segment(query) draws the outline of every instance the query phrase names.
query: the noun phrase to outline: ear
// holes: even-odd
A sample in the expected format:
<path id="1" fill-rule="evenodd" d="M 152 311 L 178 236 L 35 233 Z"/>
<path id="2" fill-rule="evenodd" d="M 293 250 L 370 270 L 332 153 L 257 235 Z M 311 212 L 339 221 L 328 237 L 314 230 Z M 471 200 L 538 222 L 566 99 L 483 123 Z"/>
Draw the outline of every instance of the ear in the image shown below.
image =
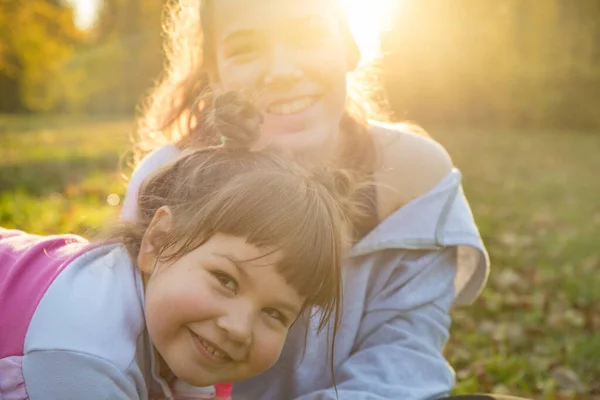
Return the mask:
<path id="1" fill-rule="evenodd" d="M 172 212 L 166 205 L 157 210 L 142 239 L 137 260 L 141 271 L 149 275 L 153 272 L 154 267 L 164 245 L 164 239 L 172 227 L 173 219 Z"/>

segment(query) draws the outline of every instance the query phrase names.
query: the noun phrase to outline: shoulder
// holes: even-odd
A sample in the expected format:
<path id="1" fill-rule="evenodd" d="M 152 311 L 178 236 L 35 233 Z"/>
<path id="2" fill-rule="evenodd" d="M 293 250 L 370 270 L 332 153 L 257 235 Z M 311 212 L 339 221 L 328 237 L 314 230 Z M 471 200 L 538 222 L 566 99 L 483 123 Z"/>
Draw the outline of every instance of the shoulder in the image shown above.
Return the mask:
<path id="1" fill-rule="evenodd" d="M 143 180 L 153 172 L 174 160 L 180 155 L 181 151 L 178 147 L 173 144 L 169 144 L 161 147 L 146 155 L 135 168 L 129 180 L 128 196 L 131 190 L 137 192 Z"/>
<path id="2" fill-rule="evenodd" d="M 372 123 L 370 128 L 379 150 L 381 164 L 376 176 L 384 202 L 386 203 L 387 215 L 404 205 L 428 192 L 453 170 L 453 164 L 451 158 L 443 146 L 428 136 L 418 128 L 414 128 L 404 124 L 394 124 Z"/>
<path id="3" fill-rule="evenodd" d="M 181 151 L 175 144 L 167 144 L 157 149 L 145 156 L 135 168 L 129 180 L 123 205 L 121 218 L 125 220 L 134 220 L 137 213 L 137 199 L 140 188 L 144 180 L 155 171 L 174 160 L 180 155 Z"/>
<path id="4" fill-rule="evenodd" d="M 24 343 L 24 354 L 39 351 L 66 350 L 90 355 L 108 360 L 122 370 L 126 370 L 134 358 L 137 345 L 137 338 L 144 328 L 144 321 L 142 303 L 142 292 L 137 271 L 126 252 L 121 246 L 107 245 L 94 248 L 82 254 L 69 263 L 47 289 L 33 314 Z"/>
<path id="5" fill-rule="evenodd" d="M 167 144 L 153 151 L 145 156 L 136 167 L 132 176 L 132 181 L 134 177 L 144 177 L 153 171 L 163 166 L 177 158 L 180 155 L 181 151 L 175 144 Z"/>

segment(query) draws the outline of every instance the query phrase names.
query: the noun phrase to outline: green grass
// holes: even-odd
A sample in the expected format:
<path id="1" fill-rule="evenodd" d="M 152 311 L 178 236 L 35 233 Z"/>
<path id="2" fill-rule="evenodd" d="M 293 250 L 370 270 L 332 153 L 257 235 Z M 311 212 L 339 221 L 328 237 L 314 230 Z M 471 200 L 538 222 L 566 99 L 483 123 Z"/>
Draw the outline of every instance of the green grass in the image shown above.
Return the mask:
<path id="1" fill-rule="evenodd" d="M 18 118 L 0 117 L 0 226 L 21 229 L 32 233 L 45 234 L 65 233 L 94 234 L 106 219 L 117 216 L 118 208 L 108 204 L 107 199 L 110 194 L 116 194 L 122 199 L 127 184 L 120 175 L 129 172 L 125 160 L 129 145 L 130 133 L 134 127 L 131 122 L 116 121 L 86 120 L 82 118 L 52 117 L 38 118 L 24 117 Z"/>
<path id="2" fill-rule="evenodd" d="M 548 399 L 600 398 L 600 235 L 600 178 L 600 136 L 573 132 L 477 131 L 432 129 L 433 136 L 444 144 L 464 175 L 464 187 L 492 260 L 492 272 L 489 285 L 473 307 L 455 310 L 452 337 L 445 354 L 458 373 L 456 393 L 493 392 Z M 84 234 L 94 232 L 108 219 L 116 215 L 119 209 L 106 203 L 109 195 L 123 196 L 126 184 L 118 167 L 120 159 L 129 148 L 129 135 L 134 127 L 130 121 L 107 121 L 57 117 L 16 118 L 0 117 L 0 225 L 42 234 L 65 232 Z"/>
<path id="3" fill-rule="evenodd" d="M 495 132 L 441 131 L 435 135 L 446 147 L 463 173 L 465 190 L 492 260 L 490 283 L 474 307 L 456 311 L 451 341 L 445 352 L 456 369 L 459 382 L 456 392 L 485 391 L 507 391 L 513 394 L 551 399 L 568 398 L 600 398 L 600 207 L 598 201 L 600 194 L 600 180 L 597 175 L 600 170 L 600 136 L 573 132 Z"/>

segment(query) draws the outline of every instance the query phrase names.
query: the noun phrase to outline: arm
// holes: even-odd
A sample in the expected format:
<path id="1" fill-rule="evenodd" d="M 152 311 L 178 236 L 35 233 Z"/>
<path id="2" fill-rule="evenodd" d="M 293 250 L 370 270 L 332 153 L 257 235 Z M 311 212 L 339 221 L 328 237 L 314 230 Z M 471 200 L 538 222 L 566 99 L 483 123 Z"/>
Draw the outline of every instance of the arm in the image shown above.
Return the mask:
<path id="1" fill-rule="evenodd" d="M 146 156 L 135 169 L 130 178 L 122 208 L 121 217 L 123 220 L 130 221 L 135 219 L 137 214 L 137 200 L 140 188 L 142 183 L 151 173 L 175 159 L 179 154 L 179 149 L 173 145 L 168 145 L 160 148 Z"/>
<path id="2" fill-rule="evenodd" d="M 345 400 L 414 399 L 420 400 L 441 397 L 450 391 L 454 382 L 453 372 L 442 355 L 442 350 L 447 340 L 450 321 L 449 312 L 454 296 L 453 278 L 455 274 L 456 251 L 453 247 L 437 251 L 409 251 L 410 259 L 403 260 L 400 265 L 391 265 L 388 255 L 384 252 L 378 254 L 374 262 L 380 269 L 374 282 L 356 342 L 356 350 L 336 371 L 338 397 Z M 336 393 L 333 387 L 301 396 L 296 400 L 336 400 Z"/>
<path id="3" fill-rule="evenodd" d="M 76 352 L 60 351 L 36 351 L 26 354 L 23 358 L 23 375 L 27 392 L 31 400 L 98 399 L 123 400 L 141 399 L 147 396 L 145 385 L 139 371 L 128 374 L 120 370 L 110 361 L 91 355 Z"/>

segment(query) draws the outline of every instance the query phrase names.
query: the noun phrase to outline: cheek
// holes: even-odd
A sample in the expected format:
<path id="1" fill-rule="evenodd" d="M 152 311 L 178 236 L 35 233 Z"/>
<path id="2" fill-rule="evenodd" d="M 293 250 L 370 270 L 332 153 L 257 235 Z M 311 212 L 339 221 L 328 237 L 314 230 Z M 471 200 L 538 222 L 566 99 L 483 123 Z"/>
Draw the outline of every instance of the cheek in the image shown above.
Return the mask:
<path id="1" fill-rule="evenodd" d="M 271 331 L 260 334 L 256 340 L 253 347 L 253 369 L 257 371 L 263 371 L 271 367 L 278 359 L 281 354 L 287 333 L 287 332 L 280 331 L 282 332 Z"/>
<path id="2" fill-rule="evenodd" d="M 232 65 L 227 63 L 221 62 L 218 69 L 219 83 L 223 91 L 240 91 L 257 87 L 261 85 L 261 72 L 262 68 L 259 62 L 251 63 L 244 65 Z"/>
<path id="3" fill-rule="evenodd" d="M 337 80 L 332 86 L 328 92 L 326 98 L 328 110 L 331 114 L 332 118 L 338 122 L 341 118 L 346 106 L 347 96 L 347 82 L 345 74 L 342 78 Z"/>
<path id="4" fill-rule="evenodd" d="M 310 78 L 318 82 L 323 86 L 325 93 L 325 99 L 327 103 L 328 111 L 336 115 L 341 115 L 345 106 L 347 91 L 347 73 L 344 65 L 341 65 L 339 60 L 334 60 L 329 64 L 321 64 L 310 71 Z"/>
<path id="5" fill-rule="evenodd" d="M 146 320 L 147 328 L 156 344 L 166 341 L 178 334 L 187 324 L 210 318 L 213 312 L 215 301 L 211 288 L 203 281 L 192 277 L 178 277 L 173 274 L 166 273 L 158 276 L 149 282 L 145 296 Z"/>
<path id="6" fill-rule="evenodd" d="M 302 60 L 299 64 L 307 75 L 329 86 L 338 86 L 342 83 L 345 83 L 346 77 L 348 71 L 347 58 L 344 52 L 340 51 L 332 45 L 319 50 L 311 51 L 306 51 L 303 56 Z"/>

